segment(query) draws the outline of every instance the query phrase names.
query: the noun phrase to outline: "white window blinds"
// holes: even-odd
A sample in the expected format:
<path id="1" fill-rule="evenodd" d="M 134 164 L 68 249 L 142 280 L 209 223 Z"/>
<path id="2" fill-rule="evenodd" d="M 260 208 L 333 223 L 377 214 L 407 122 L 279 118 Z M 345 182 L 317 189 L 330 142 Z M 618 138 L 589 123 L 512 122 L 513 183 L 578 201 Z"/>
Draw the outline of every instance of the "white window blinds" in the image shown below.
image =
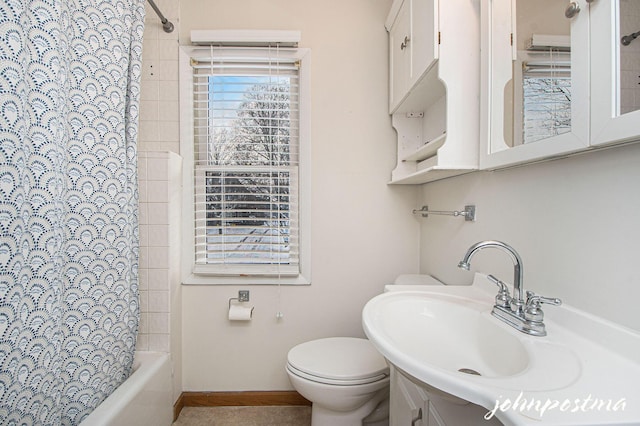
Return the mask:
<path id="1" fill-rule="evenodd" d="M 299 271 L 299 74 L 299 63 L 291 53 L 292 49 L 272 48 L 209 48 L 192 59 L 194 104 L 194 175 L 195 271 L 225 275 L 297 275 Z"/>
<path id="2" fill-rule="evenodd" d="M 571 52 L 554 49 L 548 49 L 544 51 L 526 51 L 526 58 L 522 63 L 522 97 L 523 143 L 529 143 L 571 131 Z"/>

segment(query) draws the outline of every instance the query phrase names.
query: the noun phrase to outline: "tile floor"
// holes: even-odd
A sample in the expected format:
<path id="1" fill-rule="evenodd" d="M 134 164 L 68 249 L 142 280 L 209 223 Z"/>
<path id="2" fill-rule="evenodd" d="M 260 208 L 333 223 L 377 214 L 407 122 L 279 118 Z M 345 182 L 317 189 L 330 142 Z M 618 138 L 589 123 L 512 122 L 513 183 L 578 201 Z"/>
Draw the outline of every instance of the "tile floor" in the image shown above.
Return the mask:
<path id="1" fill-rule="evenodd" d="M 268 406 L 252 407 L 242 406 L 240 407 L 184 407 L 173 426 L 310 426 L 311 422 L 311 407 L 307 406 Z"/>

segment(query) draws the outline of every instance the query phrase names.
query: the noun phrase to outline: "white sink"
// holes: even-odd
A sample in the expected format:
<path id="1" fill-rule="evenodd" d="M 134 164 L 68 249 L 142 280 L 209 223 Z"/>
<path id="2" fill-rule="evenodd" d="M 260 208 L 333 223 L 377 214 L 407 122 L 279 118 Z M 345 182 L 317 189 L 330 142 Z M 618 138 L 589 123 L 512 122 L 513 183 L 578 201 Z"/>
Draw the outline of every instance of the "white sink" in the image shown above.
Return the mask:
<path id="1" fill-rule="evenodd" d="M 625 398 L 626 410 L 611 413 L 584 411 L 569 413 L 560 410 L 544 413 L 544 418 L 537 418 L 535 409 L 525 412 L 514 410 L 495 413 L 504 424 L 526 424 L 549 420 L 554 424 L 576 424 L 588 420 L 594 424 L 607 424 L 612 421 L 632 419 L 631 424 L 640 424 L 640 392 L 637 387 L 640 377 L 640 365 L 637 358 L 640 341 L 640 335 L 566 306 L 546 308 L 548 337 L 529 336 L 505 324 L 490 314 L 493 303 L 494 290 L 491 284 L 484 284 L 485 276 L 477 273 L 473 286 L 415 286 L 416 290 L 390 291 L 375 297 L 368 302 L 363 311 L 363 327 L 369 339 L 391 364 L 424 384 L 490 409 L 500 400 L 522 398 L 553 399 L 575 401 L 580 398 Z M 611 347 L 602 348 L 601 339 L 607 339 Z M 592 334 L 595 340 L 585 339 L 584 334 Z M 557 314 L 550 315 L 555 308 Z"/>
<path id="2" fill-rule="evenodd" d="M 455 296 L 432 294 L 421 292 L 403 292 L 399 293 L 387 293 L 372 300 L 365 310 L 368 325 L 371 332 L 375 335 L 374 339 L 410 356 L 417 362 L 426 363 L 450 372 L 475 372 L 482 377 L 503 377 L 521 373 L 529 364 L 529 356 L 522 342 L 512 333 L 496 325 L 495 320 L 487 315 L 487 305 L 465 298 Z"/>
<path id="3" fill-rule="evenodd" d="M 443 293 L 455 288 L 437 286 L 428 291 L 404 291 L 383 293 L 369 301 L 363 311 L 363 321 L 366 334 L 382 354 L 396 366 L 432 386 L 444 377 L 448 378 L 468 389 L 470 385 L 488 383 L 494 387 L 534 391 L 553 390 L 570 384 L 580 375 L 580 360 L 568 346 L 551 343 L 543 338 L 528 336 L 504 324 L 490 314 L 492 306 L 491 299 L 482 294 L 475 298 Z M 459 292 L 473 289 L 458 287 Z"/>

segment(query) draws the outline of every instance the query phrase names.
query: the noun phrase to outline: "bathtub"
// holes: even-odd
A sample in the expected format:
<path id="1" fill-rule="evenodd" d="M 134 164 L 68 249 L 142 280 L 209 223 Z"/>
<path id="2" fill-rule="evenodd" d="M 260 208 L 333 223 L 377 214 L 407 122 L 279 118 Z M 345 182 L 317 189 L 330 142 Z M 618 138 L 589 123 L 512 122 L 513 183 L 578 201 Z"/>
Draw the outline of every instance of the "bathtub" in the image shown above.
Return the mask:
<path id="1" fill-rule="evenodd" d="M 127 426 L 147 425 L 152 426 L 166 426 L 171 425 L 173 418 L 171 366 L 169 354 L 158 352 L 146 352 L 140 351 L 135 353 L 134 362 L 134 371 L 129 378 L 123 383 L 88 416 L 81 422 L 80 426 L 104 426 L 108 425 Z"/>

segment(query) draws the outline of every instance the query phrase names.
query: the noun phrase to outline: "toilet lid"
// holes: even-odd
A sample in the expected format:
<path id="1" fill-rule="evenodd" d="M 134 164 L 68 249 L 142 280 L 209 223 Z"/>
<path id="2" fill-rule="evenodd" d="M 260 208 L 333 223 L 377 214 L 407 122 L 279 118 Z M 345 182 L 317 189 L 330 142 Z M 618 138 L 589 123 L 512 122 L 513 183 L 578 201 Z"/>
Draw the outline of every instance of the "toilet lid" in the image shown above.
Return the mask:
<path id="1" fill-rule="evenodd" d="M 371 343 L 366 339 L 342 337 L 333 337 L 306 342 L 296 346 L 288 352 L 288 364 L 298 371 L 320 378 L 329 379 L 333 381 L 350 381 L 367 382 L 380 379 L 388 376 L 389 369 L 384 357 L 378 353 Z"/>

